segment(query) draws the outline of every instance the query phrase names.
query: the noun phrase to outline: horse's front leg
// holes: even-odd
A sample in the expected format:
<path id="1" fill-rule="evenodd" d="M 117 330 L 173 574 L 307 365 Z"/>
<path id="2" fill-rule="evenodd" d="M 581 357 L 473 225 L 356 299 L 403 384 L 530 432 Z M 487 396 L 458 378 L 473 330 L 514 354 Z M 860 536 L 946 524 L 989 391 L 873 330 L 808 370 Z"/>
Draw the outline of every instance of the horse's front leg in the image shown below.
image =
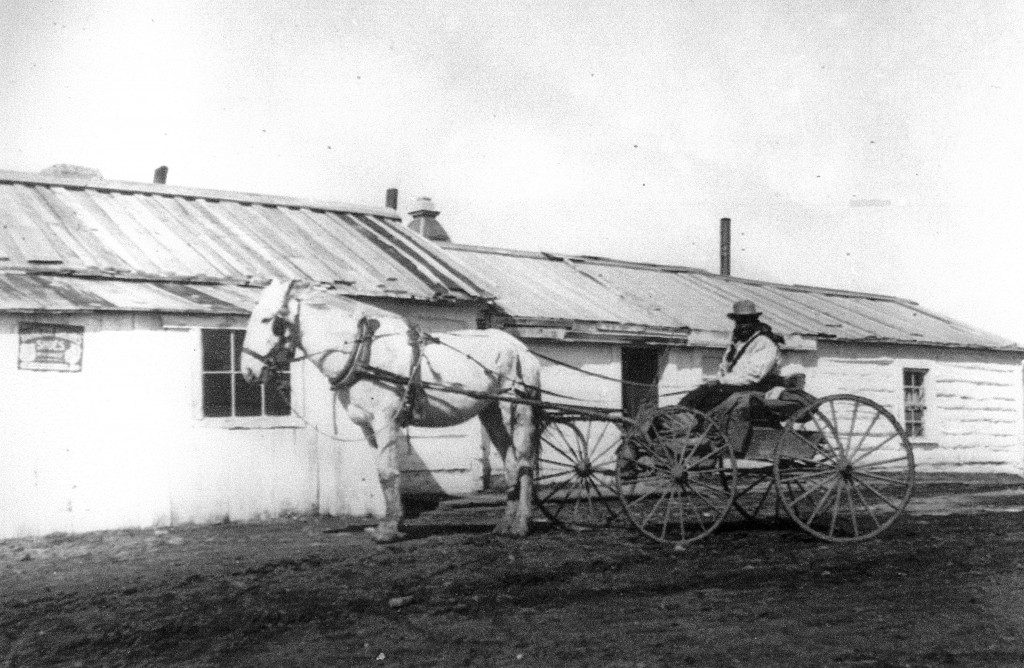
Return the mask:
<path id="1" fill-rule="evenodd" d="M 395 542 L 405 537 L 400 528 L 403 515 L 403 508 L 400 493 L 399 451 L 405 442 L 400 430 L 393 420 L 376 420 L 369 425 L 361 426 L 368 441 L 376 447 L 376 460 L 377 472 L 385 503 L 385 517 L 376 527 L 368 530 L 375 541 L 379 543 Z"/>

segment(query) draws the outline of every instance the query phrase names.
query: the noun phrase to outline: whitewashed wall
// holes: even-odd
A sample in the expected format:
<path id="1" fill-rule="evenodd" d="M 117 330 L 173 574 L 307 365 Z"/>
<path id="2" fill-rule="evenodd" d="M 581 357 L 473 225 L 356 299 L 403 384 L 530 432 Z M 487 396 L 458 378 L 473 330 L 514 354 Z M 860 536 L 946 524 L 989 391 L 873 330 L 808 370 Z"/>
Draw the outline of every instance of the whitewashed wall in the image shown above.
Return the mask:
<path id="1" fill-rule="evenodd" d="M 903 368 L 926 369 L 926 430 L 923 438 L 914 439 L 915 457 L 919 470 L 927 472 L 996 472 L 1024 474 L 1024 373 L 1021 353 L 918 346 L 818 342 L 816 349 L 784 350 L 781 370 L 784 375 L 801 372 L 807 375 L 807 390 L 818 397 L 836 393 L 857 394 L 874 400 L 890 411 L 901 424 L 904 418 L 903 393 Z M 680 391 L 694 388 L 715 371 L 723 349 L 714 347 L 667 348 L 659 386 L 661 406 L 677 403 Z M 620 349 L 617 345 L 531 343 L 533 349 L 615 378 L 621 377 Z M 617 406 L 620 394 L 618 386 L 546 364 L 544 371 L 545 386 L 593 399 L 599 405 Z"/>
<path id="2" fill-rule="evenodd" d="M 308 362 L 293 367 L 294 407 L 301 416 L 234 419 L 201 417 L 200 327 L 244 327 L 244 319 L 115 314 L 103 315 L 0 317 L 0 506 L 0 538 L 105 529 L 256 519 L 305 512 L 378 516 L 383 509 L 370 446 L 333 400 L 325 379 Z M 435 468 L 440 474 L 429 486 L 459 493 L 482 486 L 482 454 L 479 425 L 475 420 L 459 429 L 414 434 L 405 462 L 417 478 L 431 481 Z M 18 321 L 84 326 L 83 369 L 76 373 L 18 370 Z M 432 330 L 475 326 L 475 308 L 439 308 L 437 317 L 414 312 Z"/>
<path id="3" fill-rule="evenodd" d="M 932 471 L 1024 473 L 1024 382 L 1020 353 L 916 346 L 874 345 L 820 342 L 816 360 L 805 360 L 808 376 L 808 391 L 817 395 L 841 392 L 863 395 L 876 401 L 892 412 L 898 420 L 903 421 L 903 368 L 927 369 L 925 390 L 927 398 L 925 436 L 915 440 L 915 459 L 919 470 Z"/>

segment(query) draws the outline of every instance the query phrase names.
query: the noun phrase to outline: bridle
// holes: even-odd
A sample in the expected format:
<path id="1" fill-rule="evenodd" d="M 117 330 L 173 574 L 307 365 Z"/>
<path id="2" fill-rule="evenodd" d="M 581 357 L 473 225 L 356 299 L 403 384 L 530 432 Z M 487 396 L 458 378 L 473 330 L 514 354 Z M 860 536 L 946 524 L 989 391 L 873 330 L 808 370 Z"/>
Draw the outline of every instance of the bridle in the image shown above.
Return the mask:
<path id="1" fill-rule="evenodd" d="M 281 306 L 271 315 L 261 319 L 261 323 L 270 324 L 271 331 L 278 340 L 266 354 L 261 354 L 246 347 L 241 348 L 241 352 L 254 358 L 263 364 L 265 368 L 264 373 L 276 373 L 278 369 L 290 360 L 306 359 L 307 355 L 297 359 L 294 354 L 301 345 L 297 337 L 298 325 L 298 313 L 292 323 L 288 321 L 289 310 L 288 306 L 292 285 L 287 288 Z"/>

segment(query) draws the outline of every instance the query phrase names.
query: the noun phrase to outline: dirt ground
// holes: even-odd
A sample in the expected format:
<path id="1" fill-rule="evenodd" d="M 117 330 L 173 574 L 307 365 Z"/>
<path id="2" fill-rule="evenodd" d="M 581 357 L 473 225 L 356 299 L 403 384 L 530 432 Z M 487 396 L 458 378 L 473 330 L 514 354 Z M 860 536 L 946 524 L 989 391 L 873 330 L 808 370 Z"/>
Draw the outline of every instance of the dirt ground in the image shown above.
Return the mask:
<path id="1" fill-rule="evenodd" d="M 373 545 L 359 527 L 340 519 L 300 518 L 260 523 L 110 532 L 0 542 L 0 666 L 644 666 L 1024 666 L 1024 513 L 1024 486 L 1019 481 L 965 484 L 948 480 L 920 485 L 911 512 L 880 538 L 857 544 L 825 544 L 786 526 L 756 527 L 731 517 L 716 535 L 679 553 L 626 530 L 570 533 L 542 528 L 524 541 L 489 534 L 498 509 L 484 498 L 454 500 L 423 509 L 409 522 L 409 540 L 389 546 Z"/>

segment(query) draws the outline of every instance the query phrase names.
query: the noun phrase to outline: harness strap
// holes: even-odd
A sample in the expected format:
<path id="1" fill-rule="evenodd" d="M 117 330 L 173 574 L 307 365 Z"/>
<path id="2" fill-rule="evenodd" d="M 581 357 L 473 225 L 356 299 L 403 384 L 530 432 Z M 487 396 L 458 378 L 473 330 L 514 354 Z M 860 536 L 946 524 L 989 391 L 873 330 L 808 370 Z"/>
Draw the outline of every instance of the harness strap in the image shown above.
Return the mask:
<path id="1" fill-rule="evenodd" d="M 362 376 L 369 362 L 374 334 L 381 324 L 378 320 L 364 317 L 359 321 L 357 328 L 357 337 L 354 350 L 339 373 L 329 381 L 331 389 L 335 391 L 351 386 Z"/>
<path id="2" fill-rule="evenodd" d="M 410 363 L 410 369 L 403 393 L 402 405 L 397 416 L 398 424 L 404 427 L 410 424 L 422 415 L 423 402 L 425 394 L 421 373 L 423 345 L 427 343 L 438 343 L 438 339 L 423 331 L 419 324 L 408 324 L 408 339 L 412 352 Z"/>

